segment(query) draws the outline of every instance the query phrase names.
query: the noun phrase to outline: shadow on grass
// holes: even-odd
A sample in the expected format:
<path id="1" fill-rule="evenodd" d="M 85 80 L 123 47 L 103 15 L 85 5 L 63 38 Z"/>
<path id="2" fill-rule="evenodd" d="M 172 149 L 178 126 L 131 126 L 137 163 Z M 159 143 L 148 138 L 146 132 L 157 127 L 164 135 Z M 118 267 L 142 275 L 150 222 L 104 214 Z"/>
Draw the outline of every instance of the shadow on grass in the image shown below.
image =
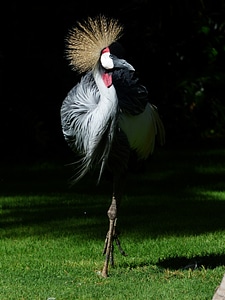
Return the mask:
<path id="1" fill-rule="evenodd" d="M 161 260 L 160 260 L 155 264 L 154 265 L 158 267 L 158 270 L 168 270 L 166 269 L 173 271 L 178 270 L 182 271 L 191 269 L 192 270 L 203 269 L 201 268 L 208 269 L 213 269 L 221 266 L 225 266 L 225 254 L 209 254 L 211 255 L 199 256 L 195 256 L 191 258 L 188 258 L 184 256 L 178 257 L 172 257 Z M 148 260 L 144 262 L 139 263 L 131 262 L 133 263 L 128 263 L 124 262 L 124 263 L 120 265 L 125 268 L 135 269 L 138 268 L 142 268 L 151 265 Z"/>
<path id="2" fill-rule="evenodd" d="M 180 257 L 168 258 L 164 260 L 158 262 L 156 265 L 161 268 L 173 270 L 179 270 L 177 269 L 186 270 L 191 269 L 193 270 L 198 269 L 203 267 L 206 269 L 213 269 L 220 266 L 224 266 L 225 264 L 225 254 L 220 254 L 222 255 L 216 254 L 209 254 L 211 255 L 201 256 L 197 256 L 190 259 L 186 257 Z"/>
<path id="3" fill-rule="evenodd" d="M 148 173 L 131 175 L 126 188 L 127 195 L 123 201 L 120 213 L 118 226 L 129 234 L 137 234 L 147 238 L 152 238 L 162 235 L 198 234 L 210 231 L 225 229 L 225 202 L 219 195 L 215 197 L 202 195 L 199 191 L 225 191 L 225 185 L 224 181 L 225 169 L 222 163 L 225 159 L 224 149 L 208 150 L 202 151 L 163 151 L 154 158 L 148 162 Z M 102 234 L 96 233 L 94 224 L 108 224 L 106 213 L 111 197 L 111 182 L 104 180 L 96 187 L 96 177 L 88 177 L 69 189 L 69 179 L 72 175 L 71 170 L 67 174 L 68 169 L 61 164 L 38 165 L 5 167 L 1 176 L 0 189 L 1 201 L 0 206 L 2 210 L 1 217 L 1 227 L 16 227 L 22 225 L 43 224 L 43 231 L 46 227 L 46 223 L 49 223 L 48 229 L 54 233 L 55 224 L 51 225 L 52 221 L 62 222 L 60 226 L 62 233 L 64 229 L 63 222 L 70 219 L 78 224 L 70 227 L 66 226 L 66 233 L 72 235 L 83 226 L 88 226 L 94 237 L 101 238 Z M 11 200 L 6 198 L 11 196 Z M 81 222 L 86 221 L 85 225 Z"/>

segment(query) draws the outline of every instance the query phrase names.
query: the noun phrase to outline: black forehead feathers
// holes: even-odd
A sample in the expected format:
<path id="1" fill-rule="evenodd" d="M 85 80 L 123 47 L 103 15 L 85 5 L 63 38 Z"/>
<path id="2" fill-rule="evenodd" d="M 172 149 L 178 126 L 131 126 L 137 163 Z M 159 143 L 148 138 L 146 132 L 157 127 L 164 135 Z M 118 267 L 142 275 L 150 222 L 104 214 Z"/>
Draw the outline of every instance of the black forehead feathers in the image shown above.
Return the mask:
<path id="1" fill-rule="evenodd" d="M 123 46 L 118 42 L 116 42 L 112 43 L 109 47 L 111 55 L 112 54 L 118 57 L 119 58 L 124 58 L 125 56 L 125 50 Z"/>

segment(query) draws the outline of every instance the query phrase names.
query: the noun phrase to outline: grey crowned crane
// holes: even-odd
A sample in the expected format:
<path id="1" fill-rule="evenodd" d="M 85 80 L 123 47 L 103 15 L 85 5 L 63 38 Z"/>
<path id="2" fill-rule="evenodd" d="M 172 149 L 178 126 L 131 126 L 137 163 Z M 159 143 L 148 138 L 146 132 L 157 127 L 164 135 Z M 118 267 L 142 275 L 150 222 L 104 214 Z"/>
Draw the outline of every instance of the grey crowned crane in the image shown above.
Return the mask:
<path id="1" fill-rule="evenodd" d="M 125 252 L 121 249 L 116 230 L 117 212 L 120 204 L 123 184 L 129 165 L 131 154 L 135 152 L 138 160 L 145 160 L 154 151 L 155 140 L 157 135 L 160 143 L 164 144 L 164 127 L 158 113 L 157 108 L 149 103 L 148 92 L 135 76 L 135 71 L 132 65 L 114 53 L 119 46 L 118 40 L 121 36 L 123 28 L 117 20 L 100 15 L 94 18 L 89 18 L 85 21 L 78 22 L 76 26 L 70 30 L 66 39 L 66 54 L 72 68 L 83 75 L 80 80 L 69 92 L 61 105 L 61 122 L 63 134 L 70 147 L 80 155 L 75 181 L 79 180 L 92 168 L 99 168 L 99 181 L 104 170 L 109 170 L 112 175 L 112 201 L 108 210 L 109 226 L 104 247 L 105 261 L 101 273 L 103 277 L 108 277 L 109 262 L 113 262 L 113 242 L 115 241 L 124 256 Z"/>

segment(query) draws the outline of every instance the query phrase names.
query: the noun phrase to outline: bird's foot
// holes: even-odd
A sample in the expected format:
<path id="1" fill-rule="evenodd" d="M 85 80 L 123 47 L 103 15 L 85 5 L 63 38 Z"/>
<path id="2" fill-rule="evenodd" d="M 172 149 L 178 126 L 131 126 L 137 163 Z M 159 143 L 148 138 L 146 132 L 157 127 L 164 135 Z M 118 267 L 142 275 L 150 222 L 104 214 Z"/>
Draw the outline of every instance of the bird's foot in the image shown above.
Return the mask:
<path id="1" fill-rule="evenodd" d="M 123 249 L 121 245 L 120 241 L 118 237 L 119 234 L 115 233 L 114 232 L 113 241 L 115 241 L 118 248 L 120 252 L 123 256 L 127 256 L 127 255 Z"/>
<path id="2" fill-rule="evenodd" d="M 113 242 L 115 241 L 116 244 L 120 252 L 123 256 L 127 256 L 127 255 L 123 249 L 122 247 L 117 233 L 114 233 L 113 237 L 112 235 L 112 243 L 110 249 L 110 263 L 113 267 L 114 263 L 113 258 L 114 249 L 114 245 Z M 106 236 L 103 252 L 103 255 L 107 254 L 106 253 L 109 241 L 109 231 Z"/>
<path id="3" fill-rule="evenodd" d="M 102 276 L 104 277 L 108 277 L 108 265 L 110 262 L 110 264 L 113 268 L 114 264 L 114 240 L 120 252 L 123 256 L 127 256 L 127 255 L 121 246 L 120 239 L 119 241 L 118 235 L 115 231 L 115 225 L 113 228 L 113 232 L 112 232 L 109 230 L 106 236 L 103 252 L 103 255 L 106 255 L 105 262 L 102 272 Z M 110 234 L 111 232 L 111 236 Z"/>

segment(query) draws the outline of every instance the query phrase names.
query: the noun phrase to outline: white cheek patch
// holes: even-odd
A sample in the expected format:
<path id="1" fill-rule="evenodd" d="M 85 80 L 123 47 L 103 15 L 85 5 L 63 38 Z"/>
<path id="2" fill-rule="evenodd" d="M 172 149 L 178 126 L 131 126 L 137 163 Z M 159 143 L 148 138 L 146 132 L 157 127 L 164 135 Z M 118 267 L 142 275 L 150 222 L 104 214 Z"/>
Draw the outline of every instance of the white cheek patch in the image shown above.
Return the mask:
<path id="1" fill-rule="evenodd" d="M 108 69 L 106 70 L 110 69 L 113 69 L 114 66 L 113 61 L 110 57 L 110 53 L 108 52 L 106 52 L 102 54 L 100 60 L 103 68 Z"/>

